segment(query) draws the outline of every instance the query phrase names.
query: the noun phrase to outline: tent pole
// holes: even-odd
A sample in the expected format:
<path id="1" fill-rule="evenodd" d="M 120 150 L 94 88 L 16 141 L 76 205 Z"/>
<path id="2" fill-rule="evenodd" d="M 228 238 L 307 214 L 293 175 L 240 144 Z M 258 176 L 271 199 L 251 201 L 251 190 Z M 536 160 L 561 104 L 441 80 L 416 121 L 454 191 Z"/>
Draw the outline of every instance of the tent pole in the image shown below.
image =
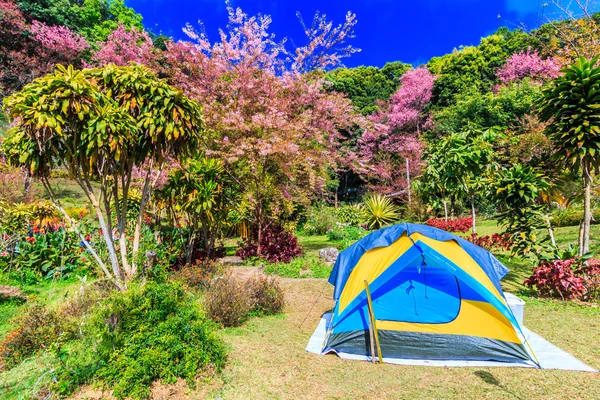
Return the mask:
<path id="1" fill-rule="evenodd" d="M 377 349 L 377 354 L 380 364 L 383 363 L 382 359 L 382 355 L 379 338 L 373 307 L 371 295 L 369 287 L 367 280 L 364 280 L 366 295 L 367 295 L 368 307 L 370 322 L 371 347 L 373 358 L 373 363 L 375 363 L 375 350 L 373 340 L 374 339 Z"/>

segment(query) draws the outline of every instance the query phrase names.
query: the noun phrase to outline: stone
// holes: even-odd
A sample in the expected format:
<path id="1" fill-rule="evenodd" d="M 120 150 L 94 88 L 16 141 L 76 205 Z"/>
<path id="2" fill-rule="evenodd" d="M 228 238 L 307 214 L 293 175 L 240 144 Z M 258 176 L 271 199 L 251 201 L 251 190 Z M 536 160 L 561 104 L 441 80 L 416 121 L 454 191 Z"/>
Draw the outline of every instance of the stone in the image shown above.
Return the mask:
<path id="1" fill-rule="evenodd" d="M 326 263 L 335 263 L 339 254 L 339 251 L 335 248 L 326 248 L 319 251 L 319 255 L 320 259 L 324 261 Z"/>
<path id="2" fill-rule="evenodd" d="M 241 257 L 237 256 L 227 256 L 217 260 L 217 264 L 228 266 L 239 266 L 244 264 L 244 262 Z"/>

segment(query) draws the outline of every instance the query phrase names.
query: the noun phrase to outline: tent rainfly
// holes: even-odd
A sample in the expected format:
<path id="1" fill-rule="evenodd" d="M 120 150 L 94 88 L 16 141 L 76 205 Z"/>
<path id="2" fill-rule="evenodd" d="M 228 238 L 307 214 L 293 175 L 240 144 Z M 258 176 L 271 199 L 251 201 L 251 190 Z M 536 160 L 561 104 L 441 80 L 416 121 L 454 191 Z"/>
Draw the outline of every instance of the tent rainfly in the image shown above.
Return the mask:
<path id="1" fill-rule="evenodd" d="M 489 361 L 525 364 L 539 368 L 537 360 L 506 300 L 499 282 L 509 271 L 505 266 L 487 251 L 463 239 L 436 228 L 414 224 L 402 223 L 372 233 L 340 253 L 329 279 L 334 287 L 334 307 L 326 328 L 326 334 L 321 353 L 335 352 L 379 358 L 373 349 L 379 348 L 382 358 L 437 360 Z"/>

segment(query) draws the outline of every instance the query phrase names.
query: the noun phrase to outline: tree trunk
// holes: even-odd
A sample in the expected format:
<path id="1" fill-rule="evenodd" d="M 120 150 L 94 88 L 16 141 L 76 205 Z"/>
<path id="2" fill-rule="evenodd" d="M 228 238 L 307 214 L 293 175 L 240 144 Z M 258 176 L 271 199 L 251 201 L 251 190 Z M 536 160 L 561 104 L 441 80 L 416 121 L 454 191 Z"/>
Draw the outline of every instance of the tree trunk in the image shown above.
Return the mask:
<path id="1" fill-rule="evenodd" d="M 546 222 L 548 231 L 551 242 L 554 248 L 558 248 L 557 247 L 553 230 L 550 219 L 548 215 L 547 214 L 545 218 Z"/>
<path id="2" fill-rule="evenodd" d="M 445 221 L 448 221 L 448 214 L 447 201 L 445 200 L 443 200 L 444 209 Z"/>
<path id="3" fill-rule="evenodd" d="M 411 190 L 410 188 L 411 184 L 410 179 L 409 160 L 410 159 L 406 158 L 406 170 L 407 184 L 408 204 L 409 205 L 411 205 Z"/>
<path id="4" fill-rule="evenodd" d="M 590 232 L 591 222 L 592 218 L 591 205 L 591 185 L 592 183 L 589 168 L 587 165 L 584 169 L 584 188 L 585 192 L 584 207 L 583 236 L 582 243 L 582 247 L 580 250 L 581 256 L 589 252 Z"/>
<path id="5" fill-rule="evenodd" d="M 476 229 L 476 218 L 475 201 L 474 196 L 471 197 L 472 225 L 472 234 L 475 235 L 477 234 Z"/>

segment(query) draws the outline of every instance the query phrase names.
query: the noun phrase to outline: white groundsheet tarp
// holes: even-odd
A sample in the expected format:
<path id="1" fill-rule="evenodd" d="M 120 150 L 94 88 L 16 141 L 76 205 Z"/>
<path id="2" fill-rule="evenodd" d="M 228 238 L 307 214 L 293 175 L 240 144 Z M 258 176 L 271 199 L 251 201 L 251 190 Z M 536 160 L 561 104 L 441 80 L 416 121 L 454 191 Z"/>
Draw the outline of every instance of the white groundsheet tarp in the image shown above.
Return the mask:
<path id="1" fill-rule="evenodd" d="M 599 372 L 578 359 L 542 338 L 542 337 L 523 326 L 523 332 L 528 342 L 538 359 L 542 369 L 572 370 L 577 371 Z M 456 367 L 464 366 L 481 367 L 501 366 L 502 367 L 513 366 L 535 368 L 535 366 L 528 364 L 495 362 L 489 361 L 433 360 L 423 360 L 409 359 L 387 358 L 383 355 L 383 361 L 387 363 L 405 365 L 433 366 Z M 322 317 L 317 328 L 310 339 L 306 351 L 311 353 L 320 354 L 325 340 L 327 323 L 331 317 L 331 313 L 326 313 Z M 336 353 L 341 358 L 355 360 L 365 360 L 370 361 L 372 357 L 343 353 Z"/>

